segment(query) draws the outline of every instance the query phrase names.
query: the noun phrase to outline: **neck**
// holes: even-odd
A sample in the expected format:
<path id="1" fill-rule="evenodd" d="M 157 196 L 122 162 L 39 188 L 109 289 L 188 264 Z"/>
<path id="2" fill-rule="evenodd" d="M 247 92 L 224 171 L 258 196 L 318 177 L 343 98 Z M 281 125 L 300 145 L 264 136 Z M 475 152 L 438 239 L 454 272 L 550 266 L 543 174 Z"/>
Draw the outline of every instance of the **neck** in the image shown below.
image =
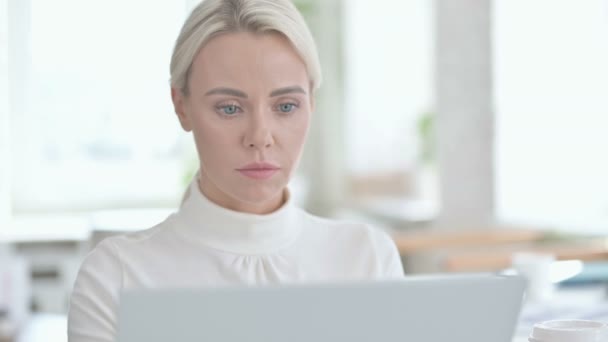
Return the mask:
<path id="1" fill-rule="evenodd" d="M 199 189 L 203 195 L 216 204 L 227 209 L 239 212 L 261 215 L 269 214 L 279 209 L 285 202 L 285 191 L 281 191 L 278 195 L 259 203 L 252 203 L 239 200 L 223 192 L 210 182 L 204 180 L 202 177 L 197 180 Z"/>

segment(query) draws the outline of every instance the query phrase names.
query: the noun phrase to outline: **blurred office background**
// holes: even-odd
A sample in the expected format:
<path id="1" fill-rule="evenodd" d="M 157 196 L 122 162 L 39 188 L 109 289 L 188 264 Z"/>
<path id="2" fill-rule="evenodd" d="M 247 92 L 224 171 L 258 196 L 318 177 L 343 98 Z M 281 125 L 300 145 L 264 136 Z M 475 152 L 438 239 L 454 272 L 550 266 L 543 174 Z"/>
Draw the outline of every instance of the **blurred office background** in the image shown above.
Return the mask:
<path id="1" fill-rule="evenodd" d="M 318 104 L 301 166 L 291 185 L 297 201 L 308 210 L 322 216 L 368 222 L 390 232 L 399 246 L 407 273 L 480 271 L 508 268 L 511 254 L 521 251 L 542 251 L 562 260 L 577 260 L 593 266 L 608 258 L 608 30 L 608 0 L 296 0 L 316 37 L 324 72 L 324 83 L 317 97 Z M 2 315 L 21 322 L 46 313 L 61 317 L 67 310 L 69 293 L 81 260 L 99 239 L 115 233 L 148 228 L 166 217 L 175 207 L 198 165 L 191 135 L 183 133 L 172 110 L 168 83 L 170 54 L 179 29 L 196 0 L 167 1 L 111 0 L 100 2 L 72 0 L 0 0 L 0 270 L 5 280 L 0 286 L 0 310 Z"/>

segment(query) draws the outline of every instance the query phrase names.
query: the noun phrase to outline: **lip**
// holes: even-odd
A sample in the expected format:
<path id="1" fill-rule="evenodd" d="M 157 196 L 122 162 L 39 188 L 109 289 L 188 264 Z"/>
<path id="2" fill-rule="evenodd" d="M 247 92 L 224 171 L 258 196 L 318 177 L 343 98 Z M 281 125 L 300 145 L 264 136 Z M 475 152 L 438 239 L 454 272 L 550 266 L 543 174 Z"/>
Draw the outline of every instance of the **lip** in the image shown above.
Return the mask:
<path id="1" fill-rule="evenodd" d="M 257 162 L 249 164 L 237 169 L 243 175 L 253 179 L 260 180 L 268 179 L 278 172 L 281 168 L 276 165 L 271 163 L 265 162 Z"/>
<path id="2" fill-rule="evenodd" d="M 237 169 L 238 171 L 247 170 L 276 170 L 280 169 L 280 167 L 272 163 L 266 162 L 256 162 L 249 164 Z"/>

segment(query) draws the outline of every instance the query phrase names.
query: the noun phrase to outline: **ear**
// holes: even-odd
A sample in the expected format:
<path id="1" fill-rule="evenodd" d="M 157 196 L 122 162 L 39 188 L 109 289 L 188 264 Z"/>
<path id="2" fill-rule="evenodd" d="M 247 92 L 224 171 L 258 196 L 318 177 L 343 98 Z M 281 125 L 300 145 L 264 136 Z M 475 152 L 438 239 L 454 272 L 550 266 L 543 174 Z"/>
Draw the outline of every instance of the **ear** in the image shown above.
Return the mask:
<path id="1" fill-rule="evenodd" d="M 192 125 L 188 116 L 186 112 L 186 103 L 187 99 L 184 95 L 182 91 L 176 88 L 171 87 L 171 95 L 174 107 L 175 112 L 178 118 L 183 129 L 187 132 L 192 131 Z"/>

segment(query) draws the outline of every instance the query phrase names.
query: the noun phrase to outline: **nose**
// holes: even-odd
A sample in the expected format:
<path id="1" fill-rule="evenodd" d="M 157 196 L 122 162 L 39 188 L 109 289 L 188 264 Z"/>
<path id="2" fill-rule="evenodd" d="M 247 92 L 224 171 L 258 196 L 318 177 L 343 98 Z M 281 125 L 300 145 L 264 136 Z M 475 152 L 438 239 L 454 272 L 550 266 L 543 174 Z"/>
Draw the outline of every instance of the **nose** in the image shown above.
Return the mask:
<path id="1" fill-rule="evenodd" d="M 269 120 L 261 115 L 255 115 L 255 117 L 251 117 L 249 121 L 246 133 L 243 139 L 243 143 L 245 147 L 249 148 L 253 148 L 262 149 L 271 147 L 274 143 L 274 138 L 270 126 Z"/>

